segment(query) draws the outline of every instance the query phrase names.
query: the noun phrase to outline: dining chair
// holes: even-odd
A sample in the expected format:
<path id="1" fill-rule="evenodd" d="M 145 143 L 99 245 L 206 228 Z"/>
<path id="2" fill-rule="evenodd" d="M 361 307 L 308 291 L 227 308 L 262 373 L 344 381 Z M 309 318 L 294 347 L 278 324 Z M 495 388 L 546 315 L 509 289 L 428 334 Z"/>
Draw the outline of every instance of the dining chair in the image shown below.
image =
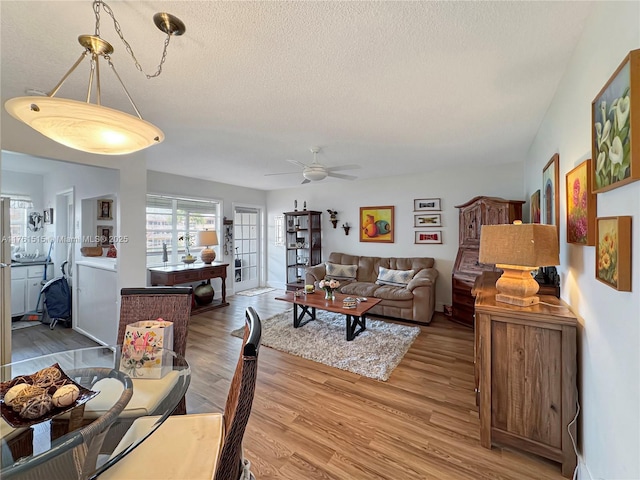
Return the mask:
<path id="1" fill-rule="evenodd" d="M 173 351 L 184 358 L 186 350 L 188 327 L 191 310 L 193 287 L 144 287 L 142 288 L 121 288 L 121 302 L 117 344 L 122 345 L 127 325 L 140 321 L 162 318 L 173 323 Z M 174 371 L 159 379 L 133 379 L 133 397 L 114 424 L 103 444 L 102 453 L 110 454 L 136 418 L 151 415 L 157 415 L 167 410 L 165 403 L 176 400 L 170 398 L 169 393 L 180 379 L 180 372 Z M 86 423 L 100 415 L 112 402 L 120 387 L 112 382 L 105 381 L 95 386 L 102 389 L 101 394 L 86 403 L 84 416 Z M 183 396 L 172 414 L 186 414 L 186 404 Z"/>
<path id="2" fill-rule="evenodd" d="M 251 411 L 255 390 L 257 374 L 257 362 L 261 336 L 261 321 L 254 309 L 250 306 L 246 311 L 245 331 L 240 355 L 228 393 L 224 413 L 191 414 L 171 417 L 159 426 L 156 431 L 129 453 L 125 450 L 135 439 L 149 432 L 157 417 L 141 417 L 135 421 L 111 456 L 124 454 L 123 458 L 116 462 L 100 476 L 100 480 L 120 479 L 168 479 L 247 480 L 253 477 L 249 469 L 249 463 L 243 458 L 242 441 Z"/>

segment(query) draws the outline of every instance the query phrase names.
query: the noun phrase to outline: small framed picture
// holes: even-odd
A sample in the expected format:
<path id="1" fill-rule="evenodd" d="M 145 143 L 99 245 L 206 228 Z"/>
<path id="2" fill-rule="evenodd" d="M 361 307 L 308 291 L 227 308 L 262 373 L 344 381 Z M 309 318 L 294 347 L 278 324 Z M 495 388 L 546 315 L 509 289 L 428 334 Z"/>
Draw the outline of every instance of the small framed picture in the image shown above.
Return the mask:
<path id="1" fill-rule="evenodd" d="M 438 230 L 433 231 L 415 231 L 415 239 L 414 244 L 442 244 L 442 232 Z"/>
<path id="2" fill-rule="evenodd" d="M 437 213 L 432 214 L 414 214 L 414 227 L 436 227 L 442 225 L 441 220 L 441 214 Z"/>
<path id="3" fill-rule="evenodd" d="M 531 195 L 530 202 L 530 223 L 534 223 L 539 224 L 541 223 L 541 210 L 540 212 L 541 204 L 540 200 L 541 198 L 541 192 L 539 189 Z"/>
<path id="4" fill-rule="evenodd" d="M 112 213 L 113 200 L 109 199 L 98 199 L 97 202 L 97 220 L 113 220 Z"/>
<path id="5" fill-rule="evenodd" d="M 44 210 L 43 220 L 44 224 L 52 224 L 53 222 L 53 208 L 49 208 Z"/>
<path id="6" fill-rule="evenodd" d="M 441 203 L 440 198 L 429 198 L 425 199 L 414 199 L 414 211 L 441 211 Z"/>
<path id="7" fill-rule="evenodd" d="M 113 231 L 113 226 L 98 225 L 97 230 L 98 246 L 107 247 L 112 243 Z"/>
<path id="8" fill-rule="evenodd" d="M 599 217 L 596 221 L 596 263 L 595 267 L 596 279 L 619 291 L 631 291 L 631 216 L 618 216 L 616 217 Z"/>

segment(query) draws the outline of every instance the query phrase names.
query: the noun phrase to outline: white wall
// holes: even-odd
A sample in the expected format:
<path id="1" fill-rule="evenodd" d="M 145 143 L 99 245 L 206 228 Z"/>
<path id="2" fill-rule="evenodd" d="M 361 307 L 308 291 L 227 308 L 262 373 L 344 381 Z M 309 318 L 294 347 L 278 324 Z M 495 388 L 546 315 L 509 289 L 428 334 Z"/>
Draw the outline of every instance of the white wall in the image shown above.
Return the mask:
<path id="1" fill-rule="evenodd" d="M 334 251 L 357 255 L 389 257 L 425 256 L 434 258 L 439 275 L 436 286 L 436 309 L 442 311 L 443 304 L 451 304 L 451 272 L 458 248 L 458 220 L 459 210 L 455 207 L 479 195 L 494 196 L 514 200 L 524 200 L 522 191 L 523 177 L 523 163 L 509 163 L 504 165 L 447 169 L 411 176 L 371 180 L 322 182 L 315 184 L 307 184 L 295 189 L 268 192 L 269 285 L 284 288 L 285 268 L 285 247 L 274 247 L 274 216 L 294 210 L 294 200 L 298 200 L 298 209 L 302 210 L 304 200 L 309 210 L 320 210 L 323 214 L 322 254 L 324 260 Z M 394 243 L 360 243 L 359 238 L 359 207 L 393 205 L 395 212 L 395 234 Z M 414 198 L 441 198 L 443 245 L 414 244 L 414 214 Z M 338 229 L 333 229 L 326 209 L 338 210 Z M 340 225 L 347 222 L 353 227 L 347 237 Z"/>
<path id="2" fill-rule="evenodd" d="M 619 292 L 595 280 L 595 248 L 566 244 L 565 174 L 591 155 L 591 102 L 629 51 L 640 47 L 640 2 L 602 2 L 596 4 L 559 88 L 527 156 L 525 185 L 528 196 L 541 187 L 542 169 L 553 153 L 560 154 L 560 183 L 561 295 L 580 317 L 579 356 L 579 377 L 581 413 L 579 425 L 579 445 L 581 456 L 580 479 L 640 479 L 640 327 L 640 181 L 597 195 L 597 216 L 632 215 L 632 292 Z"/>

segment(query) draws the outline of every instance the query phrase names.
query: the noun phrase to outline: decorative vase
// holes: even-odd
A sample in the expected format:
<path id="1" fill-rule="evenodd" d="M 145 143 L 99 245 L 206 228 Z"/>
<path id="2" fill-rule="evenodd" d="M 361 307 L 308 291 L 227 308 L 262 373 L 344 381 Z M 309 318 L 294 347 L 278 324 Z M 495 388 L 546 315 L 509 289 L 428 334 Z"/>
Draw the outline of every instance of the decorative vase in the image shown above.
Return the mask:
<path id="1" fill-rule="evenodd" d="M 325 299 L 328 300 L 335 300 L 335 293 L 333 290 L 329 289 L 325 289 Z"/>
<path id="2" fill-rule="evenodd" d="M 214 296 L 214 290 L 209 281 L 204 281 L 194 289 L 194 298 L 196 303 L 201 306 L 210 304 L 213 300 Z"/>

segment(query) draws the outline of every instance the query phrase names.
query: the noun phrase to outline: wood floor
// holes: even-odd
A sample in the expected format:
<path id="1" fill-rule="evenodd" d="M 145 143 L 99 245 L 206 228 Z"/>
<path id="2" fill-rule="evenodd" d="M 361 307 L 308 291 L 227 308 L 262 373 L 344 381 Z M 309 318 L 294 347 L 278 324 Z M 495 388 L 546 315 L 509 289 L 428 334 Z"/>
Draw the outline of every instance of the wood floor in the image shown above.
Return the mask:
<path id="1" fill-rule="evenodd" d="M 260 349 L 258 381 L 252 413 L 244 440 L 245 453 L 258 480 L 277 479 L 373 479 L 399 480 L 432 479 L 562 479 L 558 464 L 513 450 L 494 447 L 491 451 L 481 447 L 479 441 L 479 419 L 473 392 L 473 335 L 470 329 L 454 324 L 439 313 L 429 327 L 425 327 L 389 380 L 380 382 L 267 348 Z M 288 304 L 272 299 L 281 292 L 276 291 L 253 297 L 229 296 L 230 306 L 192 317 L 189 333 L 187 355 L 193 373 L 186 406 L 190 413 L 222 410 L 240 348 L 240 339 L 229 335 L 230 331 L 243 325 L 245 308 L 250 305 L 265 319 L 286 309 Z M 71 330 L 58 327 L 52 333 L 45 325 L 14 331 L 14 359 L 25 358 L 58 349 L 74 348 L 94 344 Z"/>

